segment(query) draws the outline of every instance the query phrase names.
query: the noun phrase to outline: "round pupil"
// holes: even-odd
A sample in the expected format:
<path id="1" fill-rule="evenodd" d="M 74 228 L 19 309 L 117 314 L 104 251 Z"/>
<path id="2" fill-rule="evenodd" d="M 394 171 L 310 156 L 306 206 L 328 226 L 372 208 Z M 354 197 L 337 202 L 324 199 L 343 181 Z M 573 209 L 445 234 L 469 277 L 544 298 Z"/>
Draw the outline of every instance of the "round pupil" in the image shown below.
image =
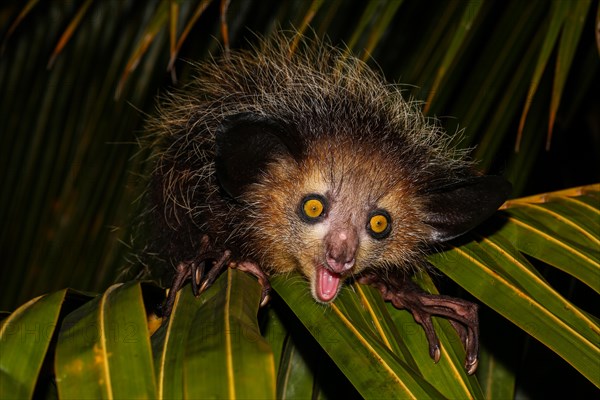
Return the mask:
<path id="1" fill-rule="evenodd" d="M 323 210 L 323 205 L 319 200 L 313 199 L 309 199 L 311 200 L 306 201 L 304 205 L 304 211 L 307 216 L 314 218 L 320 216 Z"/>
<path id="2" fill-rule="evenodd" d="M 388 222 L 387 221 L 386 217 L 382 215 L 376 215 L 371 218 L 370 223 L 371 230 L 376 233 L 380 233 L 384 231 L 387 227 Z"/>

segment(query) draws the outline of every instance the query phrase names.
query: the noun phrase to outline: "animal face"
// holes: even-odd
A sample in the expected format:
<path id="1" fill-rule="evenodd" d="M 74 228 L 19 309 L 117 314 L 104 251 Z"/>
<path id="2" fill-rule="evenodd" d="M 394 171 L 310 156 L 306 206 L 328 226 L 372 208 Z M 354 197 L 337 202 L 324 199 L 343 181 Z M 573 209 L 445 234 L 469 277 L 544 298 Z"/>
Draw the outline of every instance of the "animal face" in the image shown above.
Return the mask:
<path id="1" fill-rule="evenodd" d="M 304 129 L 261 116 L 245 113 L 228 118 L 216 135 L 215 171 L 217 179 L 225 195 L 232 198 L 237 220 L 228 222 L 237 229 L 235 235 L 244 240 L 246 256 L 257 260 L 263 269 L 276 273 L 282 273 L 298 270 L 310 281 L 313 298 L 326 304 L 335 298 L 344 280 L 368 268 L 384 275 L 387 267 L 406 269 L 421 266 L 423 245 L 443 242 L 463 234 L 493 213 L 501 203 L 510 187 L 502 178 L 476 175 L 466 168 L 457 172 L 437 165 L 428 147 L 415 145 L 399 132 L 358 134 L 350 126 L 330 133 L 322 129 Z"/>
<path id="2" fill-rule="evenodd" d="M 268 165 L 260 183 L 251 186 L 244 197 L 251 206 L 252 231 L 263 249 L 261 256 L 263 267 L 278 272 L 298 270 L 310 281 L 313 298 L 319 302 L 326 303 L 335 299 L 344 280 L 369 268 L 382 269 L 392 266 L 405 267 L 420 254 L 421 245 L 428 232 L 427 226 L 421 222 L 422 209 L 406 178 L 394 168 L 391 158 L 382 157 L 374 158 L 372 149 L 330 143 L 316 148 L 301 161 L 286 156 Z M 331 147 L 335 145 L 335 153 L 330 153 Z"/>

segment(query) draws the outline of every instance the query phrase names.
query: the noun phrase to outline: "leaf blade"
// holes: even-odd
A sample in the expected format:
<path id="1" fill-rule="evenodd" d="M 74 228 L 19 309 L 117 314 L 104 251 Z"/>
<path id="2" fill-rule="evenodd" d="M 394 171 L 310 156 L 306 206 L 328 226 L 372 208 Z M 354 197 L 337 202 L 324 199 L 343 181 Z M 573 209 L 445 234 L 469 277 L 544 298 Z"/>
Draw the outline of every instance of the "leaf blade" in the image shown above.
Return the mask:
<path id="1" fill-rule="evenodd" d="M 57 324 L 60 311 L 67 291 L 62 290 L 57 292 L 35 298 L 20 307 L 2 322 L 0 329 L 0 366 L 2 385 L 0 385 L 0 398 L 32 398 L 40 369 L 47 352 Z"/>
<path id="2" fill-rule="evenodd" d="M 69 398 L 156 398 L 156 393 L 150 345 L 145 316 L 146 315 L 139 281 L 130 283 L 113 285 L 104 293 L 67 316 L 59 334 L 55 360 L 56 379 L 59 396 Z"/>
<path id="3" fill-rule="evenodd" d="M 565 237 L 558 234 L 553 230 L 541 225 L 536 221 L 529 218 L 517 209 L 512 209 L 510 219 L 503 229 L 508 237 L 516 244 L 519 250 L 543 261 L 577 278 L 600 294 L 600 283 L 597 278 L 600 265 L 592 247 L 583 247 Z"/>
<path id="4" fill-rule="evenodd" d="M 484 1 L 477 1 L 468 3 L 462 14 L 459 26 L 456 31 L 442 61 L 439 66 L 425 103 L 424 113 L 427 113 L 432 102 L 448 72 L 454 63 L 465 43 L 468 39 L 471 32 L 471 28 L 476 21 L 478 15 L 482 8 Z"/>
<path id="5" fill-rule="evenodd" d="M 360 393 L 365 397 L 399 396 L 408 398 L 437 397 L 441 395 L 417 373 L 395 355 L 379 340 L 374 340 L 370 333 L 363 332 L 352 323 L 336 303 L 348 294 L 349 290 L 344 289 L 332 307 L 324 307 L 313 301 L 306 301 L 305 295 L 309 290 L 305 280 L 296 275 L 285 278 L 285 283 L 282 277 L 274 277 L 272 281 L 273 287 L 324 349 Z"/>
<path id="6" fill-rule="evenodd" d="M 183 362 L 184 396 L 190 398 L 222 397 L 229 398 L 274 398 L 276 377 L 272 352 L 269 345 L 261 335 L 256 317 L 259 305 L 261 293 L 260 285 L 251 276 L 236 269 L 229 268 L 210 288 L 217 293 L 200 308 L 194 317 L 186 344 L 187 349 Z"/>
<path id="7" fill-rule="evenodd" d="M 521 138 L 526 118 L 530 108 L 531 103 L 539 85 L 542 75 L 548 64 L 548 60 L 557 41 L 568 11 L 568 2 L 551 2 L 551 13 L 548 30 L 544 38 L 533 74 L 522 113 L 517 134 L 516 151 L 519 150 Z"/>
<path id="8" fill-rule="evenodd" d="M 512 281 L 502 275 L 502 271 L 498 271 L 492 267 L 495 263 L 489 260 L 490 256 L 488 252 L 495 251 L 484 244 L 471 242 L 460 247 L 440 253 L 430 257 L 430 261 L 440 270 L 483 302 L 553 350 L 572 365 L 592 382 L 598 386 L 600 382 L 600 372 L 596 361 L 600 354 L 600 349 L 562 319 Z M 505 261 L 503 268 L 511 262 Z M 460 268 L 455 267 L 460 264 Z"/>
<path id="9" fill-rule="evenodd" d="M 573 60 L 577 46 L 579 42 L 589 8 L 591 4 L 591 0 L 580 0 L 571 4 L 571 9 L 567 17 L 560 41 L 552 91 L 549 118 L 548 134 L 546 144 L 546 150 L 549 150 L 551 142 L 553 129 L 557 111 L 561 100 L 563 91 Z"/>

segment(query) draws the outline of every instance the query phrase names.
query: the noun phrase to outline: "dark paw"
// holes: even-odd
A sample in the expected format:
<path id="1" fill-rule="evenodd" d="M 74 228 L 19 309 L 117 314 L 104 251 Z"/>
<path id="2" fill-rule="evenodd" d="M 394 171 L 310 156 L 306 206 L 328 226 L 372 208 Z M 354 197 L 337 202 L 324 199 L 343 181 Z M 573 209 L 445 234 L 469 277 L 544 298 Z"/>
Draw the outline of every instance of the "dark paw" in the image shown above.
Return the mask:
<path id="1" fill-rule="evenodd" d="M 212 285 L 218 276 L 227 265 L 231 256 L 230 251 L 226 250 L 222 252 L 211 251 L 208 236 L 203 236 L 201 240 L 198 255 L 194 260 L 188 261 L 182 261 L 177 265 L 167 299 L 163 308 L 163 312 L 164 318 L 168 318 L 172 311 L 177 292 L 184 286 L 189 278 L 192 282 L 192 291 L 196 297 L 202 292 Z M 208 272 L 204 272 L 208 269 Z"/>
<path id="2" fill-rule="evenodd" d="M 230 267 L 236 267 L 241 270 L 249 273 L 257 278 L 262 287 L 261 300 L 260 306 L 267 305 L 271 288 L 267 275 L 262 270 L 256 263 L 248 261 L 238 262 L 240 263 L 231 262 L 231 251 L 225 250 L 220 252 L 211 250 L 208 237 L 204 236 L 201 240 L 198 255 L 193 261 L 183 261 L 178 264 L 172 282 L 166 302 L 162 309 L 163 315 L 166 320 L 169 317 L 172 311 L 177 292 L 184 286 L 188 279 L 191 279 L 192 285 L 192 290 L 195 296 L 198 296 L 212 285 L 225 268 Z"/>
<path id="3" fill-rule="evenodd" d="M 359 283 L 368 284 L 377 288 L 382 294 L 384 300 L 389 301 L 398 309 L 405 309 L 411 312 L 416 322 L 423 326 L 429 345 L 429 354 L 434 361 L 438 362 L 440 358 L 440 343 L 432 321 L 432 316 L 439 316 L 447 318 L 458 333 L 466 351 L 465 366 L 466 371 L 470 375 L 476 371 L 478 363 L 479 341 L 479 329 L 477 305 L 461 299 L 440 295 L 433 295 L 425 292 L 415 284 L 407 277 L 401 276 L 392 278 L 388 276 L 385 281 L 374 274 L 367 274 L 358 279 Z"/>

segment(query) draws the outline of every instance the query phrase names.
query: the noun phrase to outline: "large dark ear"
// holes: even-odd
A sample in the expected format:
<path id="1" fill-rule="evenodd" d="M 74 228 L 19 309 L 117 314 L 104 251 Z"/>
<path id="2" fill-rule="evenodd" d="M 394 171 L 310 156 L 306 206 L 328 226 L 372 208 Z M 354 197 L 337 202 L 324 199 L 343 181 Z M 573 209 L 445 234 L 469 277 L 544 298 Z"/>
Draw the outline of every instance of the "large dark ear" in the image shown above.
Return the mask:
<path id="1" fill-rule="evenodd" d="M 268 162 L 283 157 L 293 157 L 297 155 L 300 149 L 296 135 L 275 121 L 266 117 L 250 113 L 243 113 L 227 117 L 216 132 L 216 153 L 215 160 L 216 176 L 223 190 L 234 199 L 240 196 L 248 185 L 257 182 L 261 173 Z"/>
<path id="2" fill-rule="evenodd" d="M 491 216 L 506 199 L 511 192 L 511 184 L 500 176 L 476 176 L 462 182 L 439 187 L 427 193 L 427 214 L 425 222 L 433 228 L 431 239 L 433 243 L 441 243 L 457 237 L 467 232 Z"/>

